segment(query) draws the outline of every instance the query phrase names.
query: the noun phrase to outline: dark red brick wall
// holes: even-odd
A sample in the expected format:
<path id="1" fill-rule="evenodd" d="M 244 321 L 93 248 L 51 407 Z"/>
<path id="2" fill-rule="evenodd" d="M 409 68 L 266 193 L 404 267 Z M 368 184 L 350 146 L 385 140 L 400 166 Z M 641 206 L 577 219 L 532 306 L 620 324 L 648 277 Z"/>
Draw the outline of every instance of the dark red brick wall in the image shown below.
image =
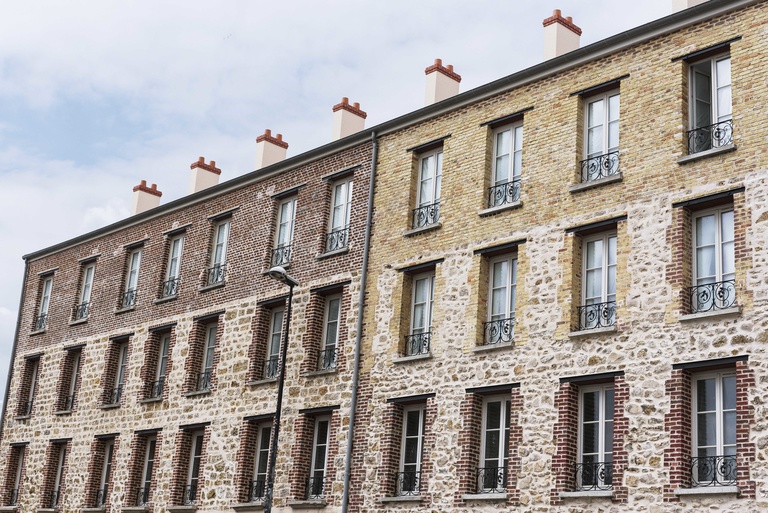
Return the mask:
<path id="1" fill-rule="evenodd" d="M 552 459 L 552 470 L 554 486 L 550 493 L 550 502 L 554 505 L 563 504 L 559 494 L 566 491 L 573 491 L 576 485 L 573 470 L 577 457 L 578 427 L 578 387 L 572 383 L 566 382 L 560 384 L 560 388 L 555 397 L 555 407 L 558 412 L 558 419 L 554 427 L 554 435 L 556 451 Z"/>

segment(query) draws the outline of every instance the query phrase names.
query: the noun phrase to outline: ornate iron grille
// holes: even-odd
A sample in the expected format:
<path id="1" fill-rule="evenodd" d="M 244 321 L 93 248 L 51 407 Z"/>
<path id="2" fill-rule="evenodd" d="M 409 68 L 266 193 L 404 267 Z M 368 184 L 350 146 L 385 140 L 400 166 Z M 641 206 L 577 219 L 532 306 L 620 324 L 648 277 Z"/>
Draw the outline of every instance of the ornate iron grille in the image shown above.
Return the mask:
<path id="1" fill-rule="evenodd" d="M 583 491 L 608 490 L 612 489 L 612 462 L 596 462 L 594 463 L 579 463 L 574 466 L 574 473 L 575 481 L 579 490 Z"/>
<path id="2" fill-rule="evenodd" d="M 150 489 L 148 488 L 139 488 L 136 493 L 135 505 L 139 507 L 147 505 L 149 501 L 149 497 Z"/>
<path id="3" fill-rule="evenodd" d="M 330 347 L 323 350 L 319 351 L 318 360 L 318 370 L 327 370 L 336 368 L 336 347 Z"/>
<path id="4" fill-rule="evenodd" d="M 248 502 L 262 502 L 265 497 L 265 479 L 257 479 L 250 482 L 248 497 Z"/>
<path id="5" fill-rule="evenodd" d="M 484 325 L 484 334 L 483 345 L 492 345 L 502 343 L 510 343 L 513 341 L 515 320 L 514 318 L 508 318 L 485 322 Z"/>
<path id="6" fill-rule="evenodd" d="M 578 307 L 578 313 L 579 321 L 578 330 L 586 330 L 612 326 L 615 325 L 616 315 L 616 303 L 612 301 L 611 302 L 597 303 Z"/>
<path id="7" fill-rule="evenodd" d="M 272 356 L 263 362 L 263 379 L 273 379 L 277 377 L 279 369 L 279 361 L 278 356 Z"/>
<path id="8" fill-rule="evenodd" d="M 431 331 L 405 336 L 405 356 L 413 356 L 426 354 L 430 354 L 431 335 Z"/>
<path id="9" fill-rule="evenodd" d="M 184 487 L 182 495 L 182 505 L 192 505 L 196 503 L 197 488 L 197 484 L 191 484 Z"/>
<path id="10" fill-rule="evenodd" d="M 318 476 L 308 478 L 307 482 L 307 486 L 306 493 L 307 499 L 319 499 L 324 497 L 324 474 L 318 474 Z"/>
<path id="11" fill-rule="evenodd" d="M 439 201 L 432 204 L 419 207 L 413 210 L 412 217 L 413 217 L 412 228 L 417 229 L 435 224 L 439 221 L 440 205 Z"/>
<path id="12" fill-rule="evenodd" d="M 619 152 L 616 151 L 589 158 L 581 161 L 581 179 L 582 183 L 588 182 L 607 177 L 616 174 L 619 170 Z"/>
<path id="13" fill-rule="evenodd" d="M 74 406 L 75 396 L 76 395 L 69 395 L 62 398 L 62 411 L 72 411 Z"/>
<path id="14" fill-rule="evenodd" d="M 692 313 L 720 310 L 730 308 L 735 306 L 736 293 L 735 288 L 735 279 L 695 286 L 689 289 L 689 294 Z"/>
<path id="15" fill-rule="evenodd" d="M 105 391 L 102 404 L 105 405 L 114 405 L 119 404 L 122 396 L 123 387 L 124 386 L 120 385 L 112 389 Z"/>
<path id="16" fill-rule="evenodd" d="M 9 506 L 16 506 L 18 501 L 18 495 L 19 491 L 18 488 L 14 488 L 8 492 L 6 503 Z"/>
<path id="17" fill-rule="evenodd" d="M 349 229 L 347 226 L 346 228 L 334 230 L 330 232 L 326 235 L 326 252 L 330 252 L 343 249 L 348 247 L 349 239 Z"/>
<path id="18" fill-rule="evenodd" d="M 206 391 L 210 389 L 211 377 L 211 371 L 206 371 L 197 374 L 195 386 L 195 391 Z"/>
<path id="19" fill-rule="evenodd" d="M 711 456 L 709 457 L 699 457 L 691 458 L 691 482 L 693 487 L 731 486 L 736 484 L 737 461 L 736 456 Z"/>
<path id="20" fill-rule="evenodd" d="M 151 384 L 149 393 L 148 398 L 150 399 L 154 399 L 162 397 L 164 389 L 164 376 L 155 381 Z"/>
<path id="21" fill-rule="evenodd" d="M 518 178 L 512 181 L 489 187 L 488 192 L 488 207 L 490 208 L 513 203 L 519 201 L 520 197 L 520 179 Z"/>
<path id="22" fill-rule="evenodd" d="M 161 296 L 161 298 L 167 298 L 176 296 L 178 293 L 178 289 L 180 282 L 180 276 L 175 278 L 171 278 L 163 282 Z"/>
<path id="23" fill-rule="evenodd" d="M 36 317 L 34 321 L 33 327 L 33 331 L 41 331 L 45 329 L 47 324 L 47 314 L 41 314 Z"/>
<path id="24" fill-rule="evenodd" d="M 30 401 L 21 402 L 19 406 L 19 416 L 30 416 L 33 408 L 34 401 L 30 399 Z"/>
<path id="25" fill-rule="evenodd" d="M 135 306 L 137 297 L 137 293 L 136 289 L 127 289 L 123 294 L 121 298 L 121 308 L 124 309 L 131 308 Z"/>
<path id="26" fill-rule="evenodd" d="M 80 320 L 88 318 L 91 304 L 90 302 L 83 302 L 75 307 L 73 310 L 73 320 Z"/>
<path id="27" fill-rule="evenodd" d="M 732 119 L 690 130 L 686 133 L 688 142 L 688 153 L 693 154 L 733 143 L 733 124 Z"/>
<path id="28" fill-rule="evenodd" d="M 292 251 L 292 245 L 282 245 L 274 249 L 272 253 L 272 266 L 282 266 L 284 267 L 290 264 L 291 257 Z"/>
<path id="29" fill-rule="evenodd" d="M 95 502 L 93 507 L 98 508 L 105 506 L 108 491 L 108 487 L 106 486 L 103 488 L 98 490 L 96 496 Z"/>
<path id="30" fill-rule="evenodd" d="M 399 472 L 395 474 L 395 496 L 415 496 L 420 495 L 420 483 L 421 471 L 408 471 L 406 472 Z"/>
<path id="31" fill-rule="evenodd" d="M 502 467 L 487 467 L 477 469 L 477 493 L 504 493 L 506 486 L 506 469 Z"/>
<path id="32" fill-rule="evenodd" d="M 50 492 L 48 499 L 49 508 L 53 509 L 58 507 L 60 500 L 60 488 Z"/>
<path id="33" fill-rule="evenodd" d="M 217 264 L 207 269 L 206 276 L 206 286 L 215 285 L 224 282 L 226 273 L 226 264 Z"/>

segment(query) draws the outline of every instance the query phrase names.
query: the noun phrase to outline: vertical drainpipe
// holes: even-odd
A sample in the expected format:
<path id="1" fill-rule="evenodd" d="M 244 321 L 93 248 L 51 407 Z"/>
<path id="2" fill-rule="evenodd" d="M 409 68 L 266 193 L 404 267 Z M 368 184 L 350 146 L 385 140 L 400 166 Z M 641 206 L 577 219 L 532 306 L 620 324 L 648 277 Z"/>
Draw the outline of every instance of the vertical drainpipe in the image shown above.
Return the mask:
<path id="1" fill-rule="evenodd" d="M 24 276 L 22 284 L 22 288 L 20 296 L 16 328 L 9 367 L 2 410 L 0 413 L 0 442 L 2 440 L 4 433 L 6 409 L 8 404 L 11 383 L 13 375 L 13 371 L 17 348 L 20 330 L 20 325 L 28 274 L 29 270 L 29 262 L 25 260 L 25 267 Z"/>
<path id="2" fill-rule="evenodd" d="M 356 414 L 358 386 L 360 366 L 360 357 L 362 341 L 364 307 L 371 234 L 377 157 L 378 145 L 375 131 L 371 135 L 372 147 L 371 166 L 364 247 L 361 274 L 361 281 L 357 316 L 355 350 L 352 386 L 350 417 L 344 468 L 344 484 L 341 509 L 341 513 L 347 513 L 349 500 L 352 456 Z"/>

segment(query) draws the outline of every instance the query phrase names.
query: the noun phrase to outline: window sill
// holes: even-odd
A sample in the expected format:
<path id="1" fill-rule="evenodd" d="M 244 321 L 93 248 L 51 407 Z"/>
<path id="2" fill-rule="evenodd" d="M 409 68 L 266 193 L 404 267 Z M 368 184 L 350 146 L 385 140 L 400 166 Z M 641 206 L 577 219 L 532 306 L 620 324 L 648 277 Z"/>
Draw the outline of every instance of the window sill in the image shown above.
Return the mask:
<path id="1" fill-rule="evenodd" d="M 514 347 L 514 342 L 506 342 L 502 343 L 490 344 L 479 346 L 475 346 L 471 348 L 471 351 L 476 353 L 489 352 L 500 350 L 509 349 Z"/>
<path id="2" fill-rule="evenodd" d="M 731 308 L 704 312 L 682 315 L 677 319 L 681 322 L 697 320 L 702 319 L 722 317 L 740 315 L 741 311 L 741 307 L 735 307 Z"/>
<path id="3" fill-rule="evenodd" d="M 37 508 L 36 511 L 36 513 L 55 513 L 59 511 L 59 508 Z"/>
<path id="4" fill-rule="evenodd" d="M 163 397 L 161 396 L 162 397 L 146 398 L 139 401 L 139 404 L 149 404 L 158 403 L 163 401 Z"/>
<path id="5" fill-rule="evenodd" d="M 613 183 L 622 181 L 623 177 L 622 171 L 617 173 L 598 179 L 580 183 L 571 185 L 569 188 L 569 193 L 574 193 L 583 191 Z"/>
<path id="6" fill-rule="evenodd" d="M 46 328 L 44 328 L 40 330 L 32 331 L 29 335 L 29 336 L 33 336 L 40 335 L 46 333 Z"/>
<path id="7" fill-rule="evenodd" d="M 106 410 L 115 409 L 120 407 L 120 403 L 115 403 L 113 404 L 103 404 L 98 406 L 98 408 L 102 410 Z"/>
<path id="8" fill-rule="evenodd" d="M 407 237 L 416 235 L 428 232 L 439 229 L 443 226 L 441 222 L 437 222 L 432 224 L 421 227 L 408 230 L 403 233 L 403 236 Z"/>
<path id="9" fill-rule="evenodd" d="M 735 144 L 729 144 L 720 147 L 711 149 L 696 153 L 683 156 L 678 159 L 677 163 L 681 165 L 702 159 L 730 152 L 735 151 L 737 148 Z"/>
<path id="10" fill-rule="evenodd" d="M 306 500 L 291 500 L 287 501 L 287 505 L 293 509 L 316 509 L 323 508 L 327 506 L 327 501 L 324 499 L 310 499 Z"/>
<path id="11" fill-rule="evenodd" d="M 259 380 L 255 380 L 247 382 L 247 385 L 252 387 L 267 384 L 273 383 L 277 382 L 278 378 L 274 377 L 275 378 L 268 378 Z"/>
<path id="12" fill-rule="evenodd" d="M 262 501 L 260 502 L 240 503 L 230 504 L 230 508 L 239 513 L 248 513 L 260 511 L 264 511 L 264 502 Z"/>
<path id="13" fill-rule="evenodd" d="M 153 302 L 154 305 L 165 303 L 174 300 L 178 298 L 178 295 L 171 295 L 173 296 L 169 296 L 155 299 Z"/>
<path id="14" fill-rule="evenodd" d="M 211 290 L 213 290 L 224 287 L 226 283 L 227 282 L 223 280 L 214 284 L 202 286 L 203 287 L 198 288 L 198 292 L 205 292 Z"/>
<path id="15" fill-rule="evenodd" d="M 678 496 L 691 495 L 707 495 L 730 494 L 738 494 L 739 490 L 738 486 L 715 486 L 711 487 L 683 488 L 678 488 L 674 489 L 674 494 Z"/>
<path id="16" fill-rule="evenodd" d="M 559 494 L 560 498 L 612 498 L 614 494 L 613 490 L 590 490 L 586 491 L 560 492 Z"/>
<path id="17" fill-rule="evenodd" d="M 193 504 L 189 505 L 170 505 L 166 506 L 166 511 L 173 513 L 193 513 L 197 511 L 197 505 Z"/>
<path id="18" fill-rule="evenodd" d="M 149 506 L 125 506 L 121 508 L 121 512 L 124 513 L 140 513 L 149 511 Z"/>
<path id="19" fill-rule="evenodd" d="M 54 415 L 57 416 L 62 416 L 69 415 L 71 414 L 73 410 L 69 409 L 71 410 L 58 410 L 53 412 Z"/>
<path id="20" fill-rule="evenodd" d="M 422 502 L 422 496 L 418 495 L 410 495 L 408 496 L 404 496 L 384 497 L 380 498 L 380 502 L 385 503 L 410 502 Z"/>
<path id="21" fill-rule="evenodd" d="M 68 323 L 69 326 L 74 326 L 86 323 L 88 321 L 88 317 L 85 318 L 76 320 L 70 320 Z"/>
<path id="22" fill-rule="evenodd" d="M 349 246 L 339 249 L 323 253 L 320 253 L 315 256 L 315 260 L 321 260 L 335 256 L 345 254 L 349 252 Z"/>
<path id="23" fill-rule="evenodd" d="M 335 374 L 338 372 L 338 369 L 336 367 L 329 369 L 319 370 L 308 372 L 304 374 L 303 373 L 303 377 L 314 377 Z"/>
<path id="24" fill-rule="evenodd" d="M 593 335 L 597 335 L 609 333 L 617 332 L 617 327 L 614 325 L 607 327 L 590 329 L 586 330 L 574 331 L 569 333 L 569 338 L 575 338 L 588 337 Z"/>
<path id="25" fill-rule="evenodd" d="M 132 306 L 120 309 L 116 309 L 114 312 L 116 315 L 132 311 L 136 309 L 136 304 L 132 305 Z"/>
<path id="26" fill-rule="evenodd" d="M 103 507 L 83 507 L 81 510 L 82 513 L 98 513 L 106 511 L 106 506 L 101 506 Z"/>
<path id="27" fill-rule="evenodd" d="M 461 499 L 465 501 L 506 501 L 506 492 L 500 492 L 498 493 L 486 493 L 466 494 L 461 496 Z"/>
<path id="28" fill-rule="evenodd" d="M 209 387 L 208 389 L 189 392 L 185 393 L 183 397 L 194 397 L 207 395 L 211 394 L 211 390 Z"/>
<path id="29" fill-rule="evenodd" d="M 422 354 L 410 356 L 403 356 L 397 357 L 392 359 L 392 363 L 405 363 L 424 360 L 431 359 L 433 356 L 431 352 L 426 354 Z"/>
<path id="30" fill-rule="evenodd" d="M 14 512 L 18 510 L 18 506 L 0 506 L 0 512 Z"/>
<path id="31" fill-rule="evenodd" d="M 481 217 L 491 216 L 504 211 L 513 210 L 522 207 L 522 203 L 519 199 L 518 201 L 487 208 L 482 210 L 477 213 Z"/>

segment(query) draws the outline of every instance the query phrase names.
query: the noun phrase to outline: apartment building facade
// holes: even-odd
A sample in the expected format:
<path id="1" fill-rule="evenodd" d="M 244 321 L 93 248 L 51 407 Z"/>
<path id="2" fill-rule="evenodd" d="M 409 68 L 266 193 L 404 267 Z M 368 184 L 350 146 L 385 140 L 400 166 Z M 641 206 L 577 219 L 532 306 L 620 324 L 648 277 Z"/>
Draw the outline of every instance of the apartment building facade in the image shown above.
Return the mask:
<path id="1" fill-rule="evenodd" d="M 276 458 L 275 510 L 331 511 L 761 511 L 766 505 L 765 361 L 768 237 L 760 225 L 768 218 L 768 130 L 762 120 L 768 89 L 768 4 L 757 0 L 711 0 L 580 49 L 579 27 L 558 11 L 544 21 L 548 61 L 459 95 L 460 75 L 439 61 L 427 68 L 427 107 L 363 131 L 359 105 L 337 104 L 333 143 L 284 161 L 285 142 L 268 132 L 259 138 L 259 170 L 215 187 L 216 163 L 193 163 L 194 194 L 29 256 L 0 447 L 2 511 L 257 511 L 263 508 L 282 339 L 292 307 L 280 436 Z M 288 289 L 265 273 L 279 264 L 299 282 L 289 303 Z M 145 184 L 137 186 L 137 204 L 153 208 L 159 193 Z M 367 211 L 372 208 L 370 245 L 366 236 Z"/>

